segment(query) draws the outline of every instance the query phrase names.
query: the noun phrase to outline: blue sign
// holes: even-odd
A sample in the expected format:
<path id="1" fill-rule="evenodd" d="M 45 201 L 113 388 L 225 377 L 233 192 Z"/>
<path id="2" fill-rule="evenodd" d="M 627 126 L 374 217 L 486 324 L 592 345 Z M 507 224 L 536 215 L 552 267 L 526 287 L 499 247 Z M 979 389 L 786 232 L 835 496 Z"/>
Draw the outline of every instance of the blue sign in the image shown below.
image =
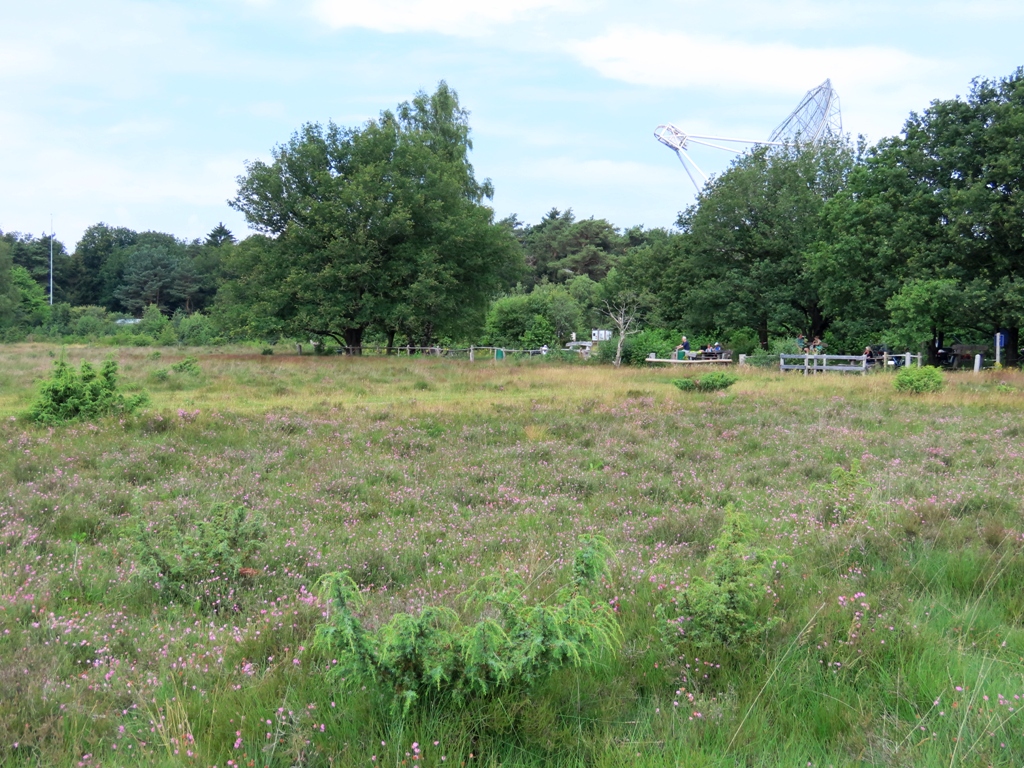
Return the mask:
<path id="1" fill-rule="evenodd" d="M 1007 336 L 1006 332 L 1001 331 L 997 335 L 998 340 L 997 343 L 1000 348 L 1006 348 Z"/>

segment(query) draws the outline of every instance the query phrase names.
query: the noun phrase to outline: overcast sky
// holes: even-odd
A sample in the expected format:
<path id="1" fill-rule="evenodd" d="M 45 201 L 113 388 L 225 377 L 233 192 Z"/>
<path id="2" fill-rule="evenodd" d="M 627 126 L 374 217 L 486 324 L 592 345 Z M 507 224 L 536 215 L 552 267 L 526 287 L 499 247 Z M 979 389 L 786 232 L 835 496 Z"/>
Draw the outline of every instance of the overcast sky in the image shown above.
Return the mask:
<path id="1" fill-rule="evenodd" d="M 605 217 L 617 226 L 669 226 L 693 197 L 693 188 L 674 155 L 652 137 L 656 125 L 670 121 L 690 133 L 766 138 L 810 89 L 829 77 L 841 98 L 844 130 L 876 140 L 899 131 L 910 110 L 923 110 L 931 100 L 965 94 L 973 77 L 1003 78 L 1024 62 L 1024 3 L 1019 0 L 955 1 L 685 0 L 627 3 L 597 0 L 290 0 L 207 0 L 188 2 L 125 0 L 0 0 L 0 230 L 40 234 L 49 229 L 51 213 L 58 238 L 72 246 L 87 226 L 99 222 L 200 238 L 222 220 L 239 236 L 247 232 L 243 218 L 226 206 L 246 161 L 262 158 L 306 121 L 356 125 L 445 78 L 470 111 L 476 174 L 495 183 L 494 211 L 534 223 L 551 207 L 572 208 L 578 217 Z M 711 150 L 696 155 L 705 170 L 722 171 L 729 157 Z"/>

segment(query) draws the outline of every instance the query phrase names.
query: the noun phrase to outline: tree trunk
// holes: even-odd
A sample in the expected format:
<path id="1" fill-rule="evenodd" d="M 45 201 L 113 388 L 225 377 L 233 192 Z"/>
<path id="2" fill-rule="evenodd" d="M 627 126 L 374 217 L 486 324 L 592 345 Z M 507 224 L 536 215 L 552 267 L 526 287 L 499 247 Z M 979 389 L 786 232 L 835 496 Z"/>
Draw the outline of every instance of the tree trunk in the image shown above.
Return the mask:
<path id="1" fill-rule="evenodd" d="M 432 332 L 433 328 L 432 323 L 428 321 L 424 324 L 421 346 L 425 348 L 431 347 L 432 337 Z"/>
<path id="2" fill-rule="evenodd" d="M 614 363 L 614 367 L 620 367 L 621 364 L 622 350 L 625 338 L 625 334 L 620 331 Z"/>
<path id="3" fill-rule="evenodd" d="M 386 354 L 390 356 L 390 355 L 394 354 L 394 342 L 396 331 L 392 329 L 387 331 L 387 345 Z"/>
<path id="4" fill-rule="evenodd" d="M 361 355 L 361 343 L 364 327 L 346 329 L 344 333 L 347 354 L 356 355 Z"/>
<path id="5" fill-rule="evenodd" d="M 1005 365 L 1009 367 L 1015 367 L 1020 364 L 1019 350 L 1020 346 L 1020 331 L 1019 327 L 1010 327 L 1006 329 Z"/>
<path id="6" fill-rule="evenodd" d="M 768 350 L 768 332 L 767 319 L 765 318 L 760 321 L 757 329 L 760 345 L 763 350 Z"/>
<path id="7" fill-rule="evenodd" d="M 811 308 L 809 315 L 811 321 L 810 338 L 812 339 L 816 337 L 823 338 L 829 324 L 821 311 L 819 306 L 816 305 Z"/>

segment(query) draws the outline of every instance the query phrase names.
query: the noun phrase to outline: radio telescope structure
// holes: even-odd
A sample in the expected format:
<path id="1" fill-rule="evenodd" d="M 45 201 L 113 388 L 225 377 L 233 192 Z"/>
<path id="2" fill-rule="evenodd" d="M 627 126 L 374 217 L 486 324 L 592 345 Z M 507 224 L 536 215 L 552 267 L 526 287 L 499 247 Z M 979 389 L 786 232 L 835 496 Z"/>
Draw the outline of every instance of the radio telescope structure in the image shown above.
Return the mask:
<path id="1" fill-rule="evenodd" d="M 708 177 L 697 165 L 687 151 L 691 143 L 737 154 L 743 152 L 734 145 L 776 146 L 795 145 L 818 142 L 843 135 L 839 96 L 833 88 L 830 79 L 826 79 L 823 83 L 808 91 L 796 108 L 771 134 L 767 141 L 747 139 L 687 134 L 671 124 L 659 125 L 654 134 L 657 139 L 675 152 L 687 174 L 698 191 L 701 187 L 694 175 L 693 170 L 706 182 Z"/>

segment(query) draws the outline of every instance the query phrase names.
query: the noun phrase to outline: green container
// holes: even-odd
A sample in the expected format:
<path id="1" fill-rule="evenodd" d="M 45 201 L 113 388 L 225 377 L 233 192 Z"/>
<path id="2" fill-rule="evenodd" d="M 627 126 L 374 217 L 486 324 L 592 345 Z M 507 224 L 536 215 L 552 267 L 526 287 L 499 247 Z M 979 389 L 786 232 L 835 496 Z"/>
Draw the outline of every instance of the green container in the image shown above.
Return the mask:
<path id="1" fill-rule="evenodd" d="M 504 350 L 500 348 L 495 350 L 495 360 L 503 360 L 505 356 Z"/>

